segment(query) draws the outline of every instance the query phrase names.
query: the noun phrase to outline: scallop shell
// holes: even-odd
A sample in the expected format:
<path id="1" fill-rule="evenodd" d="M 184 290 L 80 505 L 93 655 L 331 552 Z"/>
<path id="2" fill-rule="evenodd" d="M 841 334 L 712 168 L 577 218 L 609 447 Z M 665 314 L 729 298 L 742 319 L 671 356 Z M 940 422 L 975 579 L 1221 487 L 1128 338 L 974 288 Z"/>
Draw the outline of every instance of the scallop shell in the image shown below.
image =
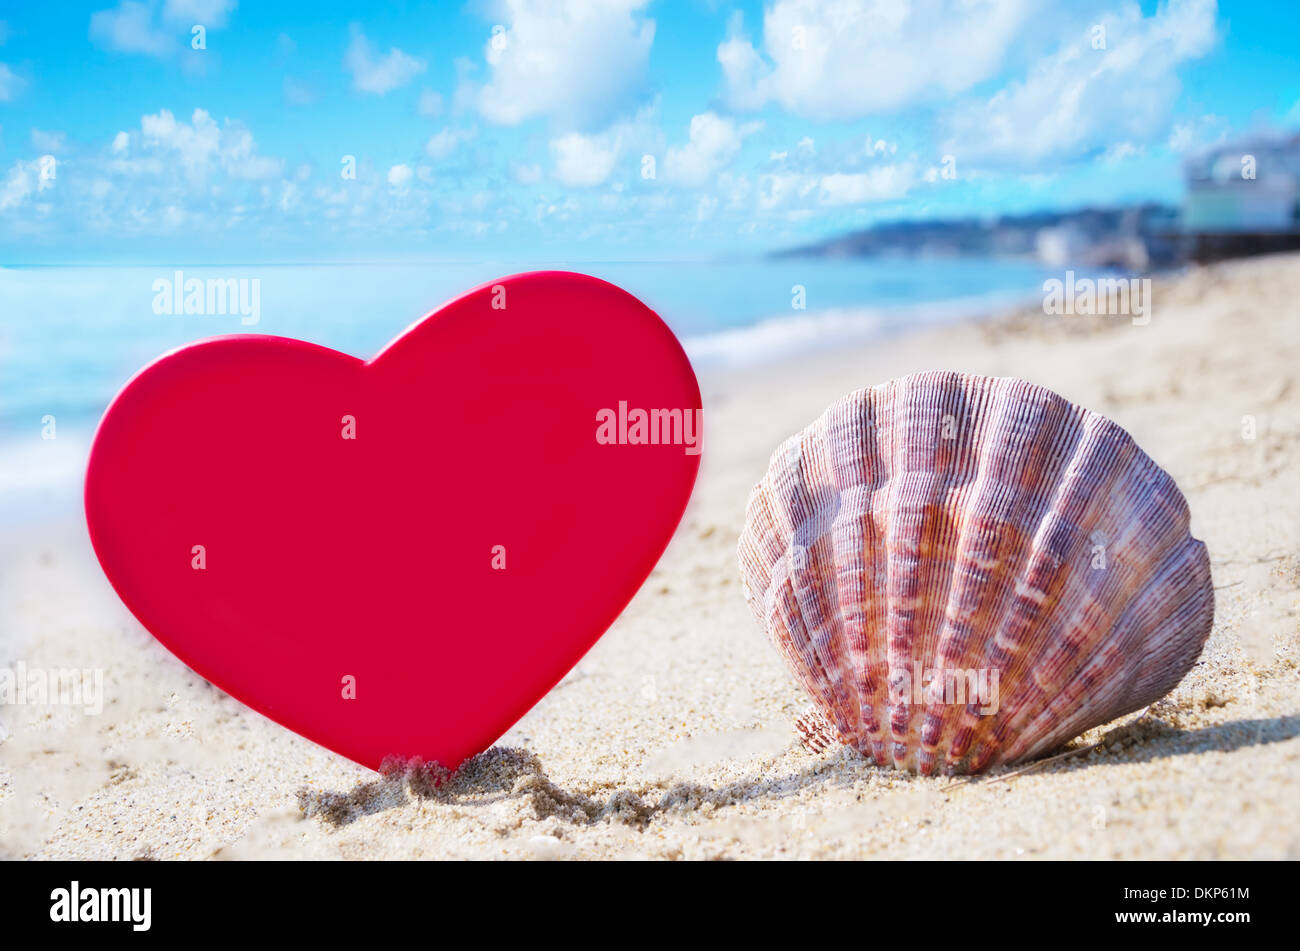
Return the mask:
<path id="1" fill-rule="evenodd" d="M 1041 756 L 1096 725 L 1143 707 L 1171 690 L 1195 663 L 1213 622 L 1213 591 L 1206 547 L 1190 535 L 1187 503 L 1174 483 L 1117 424 L 1034 384 L 1014 379 L 931 371 L 850 393 L 774 452 L 767 473 L 750 495 L 739 550 L 741 577 L 750 608 L 838 740 L 883 764 L 920 772 L 976 772 Z M 804 718 L 801 730 L 812 749 L 826 742 L 815 718 Z"/>

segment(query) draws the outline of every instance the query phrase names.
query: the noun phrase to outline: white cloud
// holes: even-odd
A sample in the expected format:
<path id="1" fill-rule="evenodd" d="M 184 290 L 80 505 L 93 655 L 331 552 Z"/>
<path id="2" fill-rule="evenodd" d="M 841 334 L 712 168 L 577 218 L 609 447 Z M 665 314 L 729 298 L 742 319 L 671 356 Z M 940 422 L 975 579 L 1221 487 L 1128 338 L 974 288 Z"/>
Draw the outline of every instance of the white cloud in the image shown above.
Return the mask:
<path id="1" fill-rule="evenodd" d="M 570 133 L 551 139 L 550 148 L 555 165 L 554 175 L 562 184 L 581 187 L 589 187 L 603 183 L 609 177 L 620 158 L 634 148 L 650 153 L 658 135 L 653 122 L 655 107 L 649 106 L 642 109 L 632 118 L 615 123 L 601 132 L 592 134 Z"/>
<path id="2" fill-rule="evenodd" d="M 14 73 L 7 64 L 0 62 L 0 102 L 11 101 L 26 83 Z M 4 45 L 8 38 L 9 29 L 6 21 L 0 20 L 0 45 Z"/>
<path id="3" fill-rule="evenodd" d="M 340 237 L 361 234 L 389 240 L 428 227 L 460 234 L 478 221 L 495 221 L 501 213 L 501 191 L 479 183 L 474 201 L 446 189 L 426 164 L 376 166 L 362 159 L 355 179 L 343 179 L 333 162 L 316 169 L 305 163 L 286 164 L 282 158 L 262 154 L 251 131 L 236 121 L 218 118 L 201 109 L 181 118 L 163 110 L 140 118 L 139 126 L 119 132 L 93 147 L 67 142 L 69 174 L 64 175 L 61 155 L 58 182 L 42 180 L 40 159 L 0 170 L 0 203 L 10 239 L 34 235 L 55 241 L 140 242 L 152 248 L 167 247 L 178 230 L 187 242 L 234 241 L 239 248 L 281 249 L 330 234 Z M 487 169 L 478 177 L 484 184 L 492 179 Z"/>
<path id="4" fill-rule="evenodd" d="M 291 76 L 285 75 L 282 86 L 285 103 L 292 106 L 303 106 L 310 105 L 316 102 L 317 96 L 313 87 L 308 83 Z"/>
<path id="5" fill-rule="evenodd" d="M 1175 123 L 1170 133 L 1167 145 L 1172 151 L 1179 153 L 1188 153 L 1225 140 L 1228 133 L 1228 124 L 1225 118 L 1212 114 L 1206 114 L 1194 120 Z M 1297 108 L 1297 118 L 1300 119 L 1300 108 Z"/>
<path id="6" fill-rule="evenodd" d="M 622 149 L 617 137 L 606 135 L 586 135 L 579 133 L 570 133 L 550 141 L 550 146 L 555 162 L 555 174 L 561 183 L 570 186 L 589 187 L 601 184 L 610 176 Z"/>
<path id="7" fill-rule="evenodd" d="M 237 5 L 235 0 L 166 0 L 164 7 L 164 16 L 168 21 L 190 25 L 202 25 L 208 28 L 221 28 L 227 25 L 229 15 Z"/>
<path id="8" fill-rule="evenodd" d="M 821 204 L 831 206 L 860 204 L 870 202 L 896 200 L 905 196 L 915 181 L 914 171 L 909 164 L 879 166 L 862 173 L 836 173 L 823 176 L 819 183 L 818 199 Z"/>
<path id="9" fill-rule="evenodd" d="M 145 4 L 131 0 L 125 0 L 117 8 L 98 11 L 91 15 L 89 34 L 92 41 L 108 49 L 128 53 L 136 53 L 161 57 L 173 52 L 176 43 L 174 35 L 163 31 L 154 21 L 153 10 Z"/>
<path id="10" fill-rule="evenodd" d="M 139 137 L 143 152 L 177 163 L 190 179 L 200 181 L 207 179 L 216 168 L 232 178 L 251 180 L 266 179 L 278 174 L 282 166 L 282 160 L 259 155 L 250 132 L 242 126 L 229 120 L 221 127 L 204 109 L 195 109 L 190 123 L 178 121 L 168 109 L 142 117 Z M 130 140 L 123 144 L 120 133 L 113 144 L 114 152 L 127 151 Z"/>
<path id="11" fill-rule="evenodd" d="M 165 0 L 160 17 L 155 18 L 155 6 L 133 0 L 124 0 L 116 8 L 101 10 L 91 14 L 89 33 L 90 39 L 101 47 L 120 52 L 148 55 L 160 58 L 172 55 L 179 48 L 178 37 L 193 25 L 201 25 L 208 29 L 224 28 L 236 4 L 233 0 Z"/>
<path id="12" fill-rule="evenodd" d="M 0 184 L 0 212 L 15 207 L 24 202 L 28 196 L 39 193 L 54 186 L 54 181 L 41 174 L 41 159 L 29 161 L 17 161 Z"/>
<path id="13" fill-rule="evenodd" d="M 537 184 L 541 181 L 543 174 L 542 168 L 538 165 L 529 163 L 525 164 L 515 163 L 512 167 L 512 172 L 516 181 L 522 185 L 529 186 Z"/>
<path id="14" fill-rule="evenodd" d="M 864 154 L 871 156 L 878 156 L 888 154 L 892 155 L 896 153 L 898 147 L 896 143 L 890 143 L 883 139 L 873 141 L 871 137 L 867 135 L 863 150 Z"/>
<path id="15" fill-rule="evenodd" d="M 756 198 L 757 211 L 763 214 L 778 214 L 794 220 L 807 217 L 821 208 L 849 206 L 894 201 L 904 198 L 918 182 L 917 168 L 912 160 L 891 164 L 878 164 L 855 171 L 818 171 L 811 167 L 793 171 L 785 167 L 759 176 Z M 734 209 L 749 199 L 747 183 L 740 181 L 740 186 L 729 204 Z"/>
<path id="16" fill-rule="evenodd" d="M 1118 142 L 1107 148 L 1102 157 L 1102 161 L 1109 165 L 1119 164 L 1130 158 L 1135 158 L 1145 154 L 1145 147 L 1136 145 L 1130 142 Z"/>
<path id="17" fill-rule="evenodd" d="M 480 87 L 466 85 L 468 96 L 487 120 L 499 124 L 515 124 L 535 116 L 551 117 L 561 128 L 588 130 L 602 127 L 633 105 L 642 92 L 656 25 L 642 13 L 648 0 L 561 0 L 557 3 L 538 0 L 505 0 L 506 29 L 489 39 L 484 50 L 491 77 Z"/>
<path id="18" fill-rule="evenodd" d="M 431 118 L 440 115 L 443 110 L 443 96 L 428 87 L 421 91 L 417 106 L 418 113 L 422 116 Z"/>
<path id="19" fill-rule="evenodd" d="M 358 24 L 351 24 L 351 40 L 344 56 L 344 67 L 353 77 L 355 87 L 362 92 L 383 95 L 408 83 L 427 68 L 425 63 L 395 47 L 391 48 L 386 56 L 376 58 L 369 43 Z"/>
<path id="20" fill-rule="evenodd" d="M 0 211 L 4 211 L 17 206 L 23 202 L 32 189 L 32 177 L 27 167 L 27 163 L 19 161 L 9 171 L 0 185 Z"/>
<path id="21" fill-rule="evenodd" d="M 45 131 L 34 128 L 31 131 L 31 140 L 34 147 L 41 152 L 50 153 L 57 153 L 63 151 L 66 146 L 66 134 L 60 131 Z"/>
<path id="22" fill-rule="evenodd" d="M 242 126 L 228 122 L 222 132 L 221 161 L 227 174 L 236 178 L 258 180 L 274 177 L 281 172 L 284 163 L 280 159 L 258 154 L 251 132 Z"/>
<path id="23" fill-rule="evenodd" d="M 716 52 L 724 73 L 724 98 L 734 109 L 751 110 L 773 101 L 794 114 L 819 119 L 853 118 L 897 109 L 919 101 L 934 101 L 964 90 L 992 76 L 1003 67 L 1009 48 L 1028 26 L 1036 4 L 1033 0 L 923 0 L 884 2 L 877 0 L 778 0 L 764 14 L 762 51 L 745 35 L 739 14 L 733 17 L 727 37 Z"/>
<path id="24" fill-rule="evenodd" d="M 425 145 L 425 151 L 428 156 L 436 160 L 444 159 L 453 153 L 462 143 L 472 140 L 476 134 L 475 130 L 455 129 L 448 126 L 432 136 Z"/>
<path id="25" fill-rule="evenodd" d="M 1216 39 L 1215 0 L 1172 0 L 1147 19 L 1135 3 L 1099 20 L 1106 29 L 1107 48 L 1093 49 L 1088 34 L 1080 34 L 1031 66 L 1025 79 L 1011 84 L 986 101 L 974 102 L 953 110 L 945 120 L 949 137 L 944 150 L 968 161 L 986 160 L 1029 169 L 1046 163 L 1096 154 L 1119 142 L 1140 145 L 1165 136 L 1169 132 L 1171 110 L 1182 88 L 1175 71 L 1181 63 L 1208 53 Z"/>
<path id="26" fill-rule="evenodd" d="M 720 117 L 711 111 L 693 117 L 690 123 L 689 140 L 684 146 L 668 148 L 664 162 L 665 179 L 694 188 L 702 186 L 731 162 L 739 152 L 744 138 L 761 128 L 761 123 L 738 124 L 731 119 Z"/>
<path id="27" fill-rule="evenodd" d="M 5 63 L 0 63 L 0 102 L 9 101 L 15 98 L 25 85 L 25 81 L 20 77 Z"/>
<path id="28" fill-rule="evenodd" d="M 220 145 L 220 128 L 206 111 L 199 109 L 193 114 L 192 123 L 178 122 L 170 111 L 162 110 L 158 113 L 143 116 L 141 120 L 141 135 L 145 146 L 174 154 L 185 168 L 197 169 L 207 166 L 216 155 Z"/>
<path id="29" fill-rule="evenodd" d="M 807 198 L 818 188 L 819 180 L 816 176 L 794 173 L 774 173 L 761 176 L 759 180 L 757 197 L 759 210 L 765 212 L 777 210 L 798 203 Z"/>

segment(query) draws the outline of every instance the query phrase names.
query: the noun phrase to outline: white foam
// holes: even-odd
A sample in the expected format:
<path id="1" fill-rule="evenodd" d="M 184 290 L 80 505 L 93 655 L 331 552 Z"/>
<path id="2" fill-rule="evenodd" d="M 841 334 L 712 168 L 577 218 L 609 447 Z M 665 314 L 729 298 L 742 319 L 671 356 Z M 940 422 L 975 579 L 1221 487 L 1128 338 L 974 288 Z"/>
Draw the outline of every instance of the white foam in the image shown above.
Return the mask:
<path id="1" fill-rule="evenodd" d="M 80 493 L 90 441 L 89 433 L 59 431 L 57 439 L 43 440 L 38 437 L 0 442 L 0 524 L 9 524 L 55 514 L 64 515 L 79 508 Z"/>
<path id="2" fill-rule="evenodd" d="M 976 298 L 968 298 L 888 309 L 854 308 L 826 309 L 799 315 L 770 317 L 753 324 L 686 338 L 682 345 L 695 366 L 742 366 L 769 362 L 792 354 L 865 341 L 888 332 L 905 330 L 913 327 L 979 317 L 1022 301 L 1022 294 L 1000 294 Z"/>

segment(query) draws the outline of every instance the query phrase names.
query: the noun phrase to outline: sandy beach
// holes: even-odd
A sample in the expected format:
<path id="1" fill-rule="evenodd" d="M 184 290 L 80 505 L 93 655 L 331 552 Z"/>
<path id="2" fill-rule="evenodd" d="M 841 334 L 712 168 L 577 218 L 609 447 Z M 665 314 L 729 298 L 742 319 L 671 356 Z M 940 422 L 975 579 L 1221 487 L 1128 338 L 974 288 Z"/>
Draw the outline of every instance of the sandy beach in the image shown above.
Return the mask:
<path id="1" fill-rule="evenodd" d="M 240 705 L 184 667 L 135 622 L 108 587 L 75 516 L 14 531 L 0 553 L 0 665 L 104 670 L 103 712 L 34 704 L 0 706 L 0 857 L 114 859 L 364 858 L 689 859 L 812 858 L 1300 858 L 1300 482 L 1300 254 L 1217 265 L 1154 281 L 1151 320 L 1045 316 L 1040 308 L 885 338 L 774 365 L 703 375 L 707 440 L 696 494 L 667 553 L 625 613 L 568 677 L 492 748 L 440 787 L 406 772 L 381 777 L 312 744 Z M 811 754 L 798 743 L 793 721 L 809 704 L 751 618 L 739 587 L 735 550 L 748 494 L 776 445 L 849 390 L 928 368 L 1027 378 L 1118 421 L 1173 476 L 1190 501 L 1193 533 L 1208 545 L 1217 591 L 1216 621 L 1203 658 L 1175 691 L 1143 713 L 1097 728 L 1066 748 L 1097 747 L 1032 768 L 970 779 L 922 778 L 874 766 L 846 748 Z"/>

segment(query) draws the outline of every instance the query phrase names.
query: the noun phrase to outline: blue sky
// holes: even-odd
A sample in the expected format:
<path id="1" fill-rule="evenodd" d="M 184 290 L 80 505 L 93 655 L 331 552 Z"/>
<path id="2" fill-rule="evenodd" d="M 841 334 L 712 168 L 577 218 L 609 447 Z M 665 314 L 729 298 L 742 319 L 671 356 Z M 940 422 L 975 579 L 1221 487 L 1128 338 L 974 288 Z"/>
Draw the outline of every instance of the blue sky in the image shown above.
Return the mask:
<path id="1" fill-rule="evenodd" d="M 1033 0 L 642 2 L 635 0 L 514 0 L 452 4 L 241 3 L 230 0 L 101 0 L 85 3 L 7 5 L 0 15 L 0 263 L 184 262 L 524 258 L 607 260 L 714 256 L 770 250 L 899 217 L 963 216 L 1181 197 L 1183 157 L 1215 143 L 1300 126 L 1300 4 L 1293 2 L 1044 3 Z"/>

